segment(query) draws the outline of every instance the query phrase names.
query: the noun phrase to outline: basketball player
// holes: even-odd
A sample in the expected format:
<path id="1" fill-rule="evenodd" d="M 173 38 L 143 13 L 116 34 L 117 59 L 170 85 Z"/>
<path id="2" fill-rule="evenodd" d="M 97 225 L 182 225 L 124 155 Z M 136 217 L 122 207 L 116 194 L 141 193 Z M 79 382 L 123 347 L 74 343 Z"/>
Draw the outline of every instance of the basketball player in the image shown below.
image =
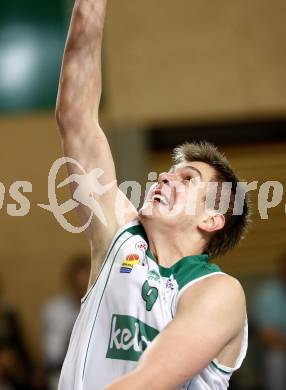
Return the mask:
<path id="1" fill-rule="evenodd" d="M 175 150 L 175 162 L 169 172 L 160 174 L 158 183 L 151 189 L 139 214 L 131 206 L 116 184 L 103 194 L 90 194 L 103 209 L 106 225 L 95 216 L 87 233 L 91 248 L 91 264 L 90 287 L 81 304 L 81 310 L 73 330 L 68 351 L 62 370 L 59 386 L 59 390 L 114 390 L 129 389 L 136 390 L 211 389 L 222 390 L 227 388 L 232 373 L 239 368 L 245 356 L 247 347 L 247 325 L 244 293 L 238 281 L 220 271 L 219 267 L 208 261 L 212 258 L 224 254 L 240 240 L 247 226 L 248 207 L 246 202 L 240 215 L 233 215 L 234 198 L 238 180 L 225 158 L 209 143 L 186 144 Z M 98 122 L 98 109 L 101 93 L 101 50 L 106 0 L 76 0 L 65 50 L 56 111 L 56 116 L 62 139 L 65 155 L 74 158 L 89 172 L 96 167 L 105 172 L 100 178 L 102 187 L 116 181 L 115 169 L 108 142 Z M 209 182 L 232 182 L 231 202 L 226 213 L 216 212 L 204 206 Z M 124 200 L 124 227 L 117 220 L 115 203 Z M 82 206 L 80 217 L 85 221 L 89 215 L 88 209 Z M 194 207 L 192 195 L 197 192 L 195 213 L 186 212 Z M 70 174 L 82 174 L 69 166 Z M 77 188 L 74 183 L 72 193 Z"/>

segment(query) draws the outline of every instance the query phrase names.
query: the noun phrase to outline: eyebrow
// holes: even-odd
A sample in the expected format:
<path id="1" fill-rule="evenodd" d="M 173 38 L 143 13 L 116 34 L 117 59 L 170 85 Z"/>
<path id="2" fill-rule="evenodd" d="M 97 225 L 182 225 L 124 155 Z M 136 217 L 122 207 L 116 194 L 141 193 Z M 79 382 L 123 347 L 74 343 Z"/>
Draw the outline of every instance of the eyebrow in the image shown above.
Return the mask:
<path id="1" fill-rule="evenodd" d="M 201 170 L 199 170 L 196 168 L 190 165 L 188 165 L 181 168 L 188 168 L 196 172 L 200 177 L 202 180 L 202 175 L 200 171 Z M 170 168 L 170 172 L 173 173 L 175 171 L 175 167 L 174 165 Z"/>

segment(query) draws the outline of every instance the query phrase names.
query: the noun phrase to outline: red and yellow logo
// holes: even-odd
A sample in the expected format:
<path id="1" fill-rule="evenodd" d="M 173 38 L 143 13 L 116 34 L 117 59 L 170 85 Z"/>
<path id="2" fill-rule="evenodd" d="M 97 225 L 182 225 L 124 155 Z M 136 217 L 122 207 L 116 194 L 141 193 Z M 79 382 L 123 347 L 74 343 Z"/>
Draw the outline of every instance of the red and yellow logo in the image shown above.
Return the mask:
<path id="1" fill-rule="evenodd" d="M 120 273 L 131 273 L 132 269 L 137 265 L 139 264 L 140 258 L 138 254 L 130 254 L 126 256 L 125 260 L 124 260 L 120 269 Z"/>

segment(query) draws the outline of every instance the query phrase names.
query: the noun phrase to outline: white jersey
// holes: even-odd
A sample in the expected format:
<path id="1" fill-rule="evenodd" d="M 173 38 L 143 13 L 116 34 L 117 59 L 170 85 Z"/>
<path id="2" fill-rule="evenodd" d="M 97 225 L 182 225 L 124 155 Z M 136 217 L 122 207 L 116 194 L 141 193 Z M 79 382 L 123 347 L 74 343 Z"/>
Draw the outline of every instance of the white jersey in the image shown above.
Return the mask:
<path id="1" fill-rule="evenodd" d="M 221 273 L 220 269 L 216 265 L 208 263 L 208 255 L 191 256 L 183 258 L 170 268 L 166 268 L 158 264 L 152 256 L 148 246 L 147 236 L 141 224 L 137 220 L 127 225 L 117 233 L 110 247 L 98 277 L 96 281 L 82 300 L 81 309 L 73 330 L 67 354 L 63 366 L 59 384 L 59 390 L 99 390 L 117 378 L 122 376 L 135 369 L 142 354 L 155 337 L 172 321 L 181 295 L 186 288 L 204 278 Z M 181 389 L 196 390 L 206 390 L 211 389 L 222 390 L 227 389 L 231 373 L 239 368 L 245 356 L 247 348 L 247 324 L 246 322 L 240 355 L 234 368 L 229 368 L 221 365 L 215 360 L 198 375 L 188 381 Z"/>

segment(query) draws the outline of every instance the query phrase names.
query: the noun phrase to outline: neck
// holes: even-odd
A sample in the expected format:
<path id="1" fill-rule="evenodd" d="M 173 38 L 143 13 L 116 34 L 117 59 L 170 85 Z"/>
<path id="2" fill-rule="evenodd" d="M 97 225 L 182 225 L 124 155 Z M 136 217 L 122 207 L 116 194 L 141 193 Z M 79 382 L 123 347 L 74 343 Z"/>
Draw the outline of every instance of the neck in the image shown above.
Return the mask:
<path id="1" fill-rule="evenodd" d="M 178 227 L 167 227 L 165 226 L 163 230 L 159 229 L 152 221 L 141 220 L 142 225 L 143 225 L 147 235 L 149 243 L 149 247 L 153 255 L 162 266 L 169 268 L 182 258 L 188 256 L 200 255 L 204 252 L 205 242 L 204 240 L 196 229 L 190 229 L 187 233 L 186 231 L 182 232 Z"/>

